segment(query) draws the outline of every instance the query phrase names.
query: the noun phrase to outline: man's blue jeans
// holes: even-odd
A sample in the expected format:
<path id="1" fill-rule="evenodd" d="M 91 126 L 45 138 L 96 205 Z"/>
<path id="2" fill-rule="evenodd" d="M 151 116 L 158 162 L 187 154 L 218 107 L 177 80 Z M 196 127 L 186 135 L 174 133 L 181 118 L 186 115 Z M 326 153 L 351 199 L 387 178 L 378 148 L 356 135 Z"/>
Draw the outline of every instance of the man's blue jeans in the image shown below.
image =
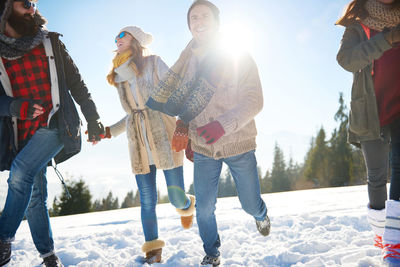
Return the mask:
<path id="1" fill-rule="evenodd" d="M 150 241 L 158 239 L 158 228 L 156 212 L 157 197 L 156 180 L 156 169 L 155 165 L 150 165 L 150 172 L 146 174 L 135 175 L 140 195 L 141 209 L 141 216 L 142 226 L 145 237 L 145 241 Z M 168 170 L 163 170 L 167 185 L 169 198 L 172 205 L 179 209 L 185 209 L 189 208 L 191 201 L 186 195 L 184 187 L 183 168 L 182 166 Z"/>
<path id="2" fill-rule="evenodd" d="M 265 204 L 260 195 L 260 189 L 256 158 L 253 150 L 236 156 L 216 160 L 194 152 L 194 187 L 196 199 L 196 215 L 200 236 L 202 239 L 204 249 L 207 255 L 214 257 L 219 256 L 219 251 L 220 241 L 217 228 L 216 218 L 214 213 L 217 199 L 218 185 L 223 162 L 227 164 L 230 170 L 235 183 L 241 205 L 243 209 L 257 220 L 262 221 L 265 217 L 267 213 L 267 209 Z"/>
<path id="3" fill-rule="evenodd" d="M 36 247 L 40 254 L 44 257 L 53 253 L 54 247 L 47 206 L 47 189 L 46 170 L 48 162 L 62 149 L 63 145 L 59 137 L 57 129 L 40 128 L 33 136 L 21 151 L 17 155 L 12 164 L 8 181 L 8 191 L 5 205 L 0 220 L 0 239 L 3 241 L 12 241 L 19 226 L 25 215 L 28 221 L 32 237 Z"/>

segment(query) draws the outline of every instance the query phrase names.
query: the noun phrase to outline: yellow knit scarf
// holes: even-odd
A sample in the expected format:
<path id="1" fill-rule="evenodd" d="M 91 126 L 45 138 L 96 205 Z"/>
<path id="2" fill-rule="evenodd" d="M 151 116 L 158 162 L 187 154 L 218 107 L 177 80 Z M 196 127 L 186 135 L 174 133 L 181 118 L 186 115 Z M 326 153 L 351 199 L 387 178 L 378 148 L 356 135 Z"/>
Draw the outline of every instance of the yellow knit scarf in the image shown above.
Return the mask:
<path id="1" fill-rule="evenodd" d="M 132 55 L 132 51 L 131 50 L 127 50 L 127 51 L 120 53 L 116 54 L 116 55 L 113 60 L 113 67 L 107 76 L 107 80 L 111 86 L 112 85 L 115 86 L 115 75 L 116 77 L 115 69 L 117 68 L 126 62 L 130 59 Z"/>

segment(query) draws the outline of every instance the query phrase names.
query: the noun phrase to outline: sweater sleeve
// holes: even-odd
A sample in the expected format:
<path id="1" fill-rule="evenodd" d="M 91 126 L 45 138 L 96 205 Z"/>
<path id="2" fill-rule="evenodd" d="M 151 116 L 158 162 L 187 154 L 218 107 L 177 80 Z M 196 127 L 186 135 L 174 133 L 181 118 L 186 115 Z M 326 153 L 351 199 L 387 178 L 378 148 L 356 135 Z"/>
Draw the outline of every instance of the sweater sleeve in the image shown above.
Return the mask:
<path id="1" fill-rule="evenodd" d="M 155 69 L 157 74 L 158 80 L 161 80 L 165 74 L 166 74 L 169 69 L 169 68 L 165 62 L 160 58 L 162 57 L 156 56 L 155 63 Z"/>
<path id="2" fill-rule="evenodd" d="M 263 104 L 263 99 L 262 88 L 257 67 L 254 61 L 250 56 L 246 56 L 244 60 L 241 61 L 242 67 L 239 75 L 238 87 L 237 89 L 239 93 L 236 105 L 226 112 L 215 119 L 223 126 L 226 135 L 236 132 L 253 120 L 256 115 L 262 110 Z"/>
<path id="3" fill-rule="evenodd" d="M 392 48 L 385 38 L 382 32 L 377 34 L 368 40 L 362 40 L 359 32 L 356 27 L 361 27 L 361 25 L 353 25 L 348 27 L 347 27 L 344 33 L 339 51 L 337 55 L 337 60 L 340 66 L 341 66 L 346 70 L 352 72 L 356 72 L 368 66 L 375 60 L 380 58 L 384 52 Z"/>
<path id="4" fill-rule="evenodd" d="M 121 120 L 114 124 L 110 126 L 110 132 L 113 137 L 115 137 L 126 131 L 126 122 L 128 115 L 127 115 L 121 119 Z"/>

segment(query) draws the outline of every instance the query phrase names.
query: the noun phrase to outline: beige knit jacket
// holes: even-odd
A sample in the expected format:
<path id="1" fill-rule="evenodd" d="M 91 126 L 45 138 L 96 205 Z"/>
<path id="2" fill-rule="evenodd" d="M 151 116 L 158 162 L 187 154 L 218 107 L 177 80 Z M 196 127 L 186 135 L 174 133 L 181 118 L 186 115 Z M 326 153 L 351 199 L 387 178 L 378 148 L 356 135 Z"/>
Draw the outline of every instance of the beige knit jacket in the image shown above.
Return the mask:
<path id="1" fill-rule="evenodd" d="M 256 139 L 257 131 L 254 117 L 262 110 L 263 104 L 263 99 L 262 88 L 257 67 L 253 59 L 248 55 L 243 55 L 239 59 L 231 57 L 225 64 L 223 78 L 207 107 L 194 119 L 189 123 L 189 134 L 192 146 L 192 150 L 203 155 L 216 159 L 231 157 L 256 149 Z M 224 129 L 225 133 L 217 142 L 212 145 L 206 144 L 204 139 L 197 134 L 196 128 L 206 125 L 214 120 L 218 121 Z M 192 64 L 193 68 L 197 64 Z"/>
<path id="2" fill-rule="evenodd" d="M 117 88 L 121 104 L 127 115 L 118 122 L 110 127 L 111 135 L 115 137 L 125 131 L 127 132 L 128 144 L 132 169 L 134 174 L 145 174 L 150 172 L 147 150 L 144 143 L 144 139 L 146 135 L 154 162 L 157 169 L 171 169 L 183 165 L 183 152 L 174 152 L 171 148 L 171 142 L 175 127 L 176 119 L 156 111 L 149 109 L 145 105 L 151 91 L 158 82 L 164 73 L 168 70 L 168 66 L 157 56 L 147 56 L 146 59 L 145 69 L 141 77 L 136 77 L 132 69 L 129 65 L 129 61 L 118 67 L 115 71 L 117 74 L 115 81 L 117 82 Z M 134 98 L 129 83 L 132 79 L 136 84 L 136 94 L 138 97 L 138 104 Z M 145 136 L 142 131 L 142 122 L 144 122 L 146 134 Z M 143 113 L 135 112 L 135 110 L 143 110 Z"/>

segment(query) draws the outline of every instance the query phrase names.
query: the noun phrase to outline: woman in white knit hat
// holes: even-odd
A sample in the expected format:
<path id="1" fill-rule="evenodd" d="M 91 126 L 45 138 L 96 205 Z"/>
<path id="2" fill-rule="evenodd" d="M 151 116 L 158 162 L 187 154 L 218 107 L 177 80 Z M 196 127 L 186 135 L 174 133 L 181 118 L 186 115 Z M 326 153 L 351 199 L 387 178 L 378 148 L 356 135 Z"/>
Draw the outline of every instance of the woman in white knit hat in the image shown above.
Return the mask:
<path id="1" fill-rule="evenodd" d="M 159 56 L 152 55 L 148 56 L 144 55 L 147 46 L 151 43 L 153 38 L 150 34 L 143 32 L 141 28 L 134 26 L 128 26 L 120 30 L 115 39 L 117 47 L 112 69 L 107 77 L 108 82 L 116 87 L 120 98 L 121 104 L 127 115 L 116 123 L 106 128 L 106 138 L 116 137 L 126 130 L 132 170 L 135 175 L 140 195 L 141 207 L 141 218 L 145 239 L 142 249 L 146 254 L 145 262 L 149 263 L 160 262 L 162 249 L 165 244 L 158 236 L 157 218 L 155 209 L 157 201 L 156 176 L 156 169 L 163 170 L 168 189 L 168 195 L 171 202 L 176 208 L 181 217 L 182 226 L 186 229 L 192 226 L 195 201 L 194 197 L 186 194 L 184 189 L 183 168 L 183 152 L 174 152 L 171 148 L 171 141 L 174 131 L 176 122 L 175 118 L 147 108 L 145 104 L 151 91 L 169 68 Z"/>
<path id="2" fill-rule="evenodd" d="M 349 4 L 344 14 L 336 24 L 346 27 L 337 57 L 339 64 L 354 75 L 348 132 L 348 141 L 362 148 L 367 170 L 369 203 L 368 204 L 368 219 L 375 234 L 375 246 L 383 249 L 384 260 L 396 266 L 400 266 L 400 140 L 400 4 L 400 0 L 353 0 Z M 387 193 L 388 162 L 391 167 L 391 181 L 389 199 Z"/>

